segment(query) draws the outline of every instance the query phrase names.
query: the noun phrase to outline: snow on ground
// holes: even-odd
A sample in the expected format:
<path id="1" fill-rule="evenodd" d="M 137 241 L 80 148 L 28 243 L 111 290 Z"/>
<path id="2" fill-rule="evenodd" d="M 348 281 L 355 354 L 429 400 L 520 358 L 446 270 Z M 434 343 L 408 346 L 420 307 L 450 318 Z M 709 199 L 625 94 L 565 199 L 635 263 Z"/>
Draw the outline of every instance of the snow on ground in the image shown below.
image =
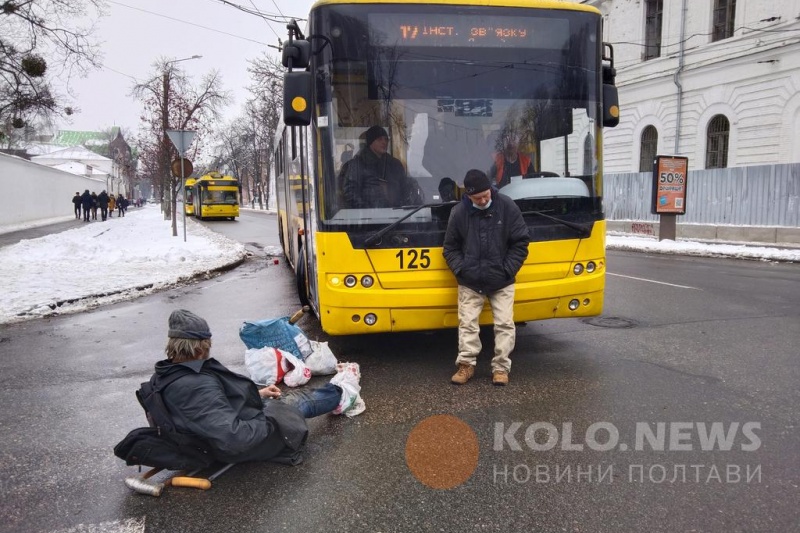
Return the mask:
<path id="1" fill-rule="evenodd" d="M 607 249 L 671 254 L 710 257 L 726 257 L 769 261 L 800 262 L 800 247 L 787 249 L 760 245 L 753 243 L 744 244 L 738 243 L 709 242 L 658 240 L 654 238 L 608 234 L 607 239 Z"/>
<path id="2" fill-rule="evenodd" d="M 0 324 L 28 318 L 79 311 L 105 304 L 135 298 L 221 268 L 245 258 L 245 247 L 190 220 L 187 224 L 187 242 L 183 241 L 183 228 L 179 218 L 177 238 L 172 236 L 171 222 L 164 219 L 157 205 L 128 211 L 124 218 L 113 217 L 105 222 L 94 221 L 81 227 L 35 239 L 27 240 L 0 249 L 0 278 L 4 281 L 0 301 Z"/>
<path id="3" fill-rule="evenodd" d="M 177 238 L 172 236 L 171 223 L 163 219 L 159 206 L 150 205 L 143 208 L 130 210 L 125 218 L 114 217 L 105 222 L 92 222 L 82 227 L 0 248 L 0 278 L 4 281 L 0 301 L 0 324 L 31 318 L 85 310 L 109 303 L 132 299 L 191 279 L 242 260 L 246 253 L 243 245 L 211 231 L 191 219 L 187 219 L 187 242 L 183 242 L 183 226 L 179 218 Z M 653 238 L 610 234 L 607 239 L 608 249 L 716 257 L 729 257 L 773 261 L 800 262 L 800 248 L 791 249 L 726 243 L 703 243 L 687 241 L 659 241 Z"/>

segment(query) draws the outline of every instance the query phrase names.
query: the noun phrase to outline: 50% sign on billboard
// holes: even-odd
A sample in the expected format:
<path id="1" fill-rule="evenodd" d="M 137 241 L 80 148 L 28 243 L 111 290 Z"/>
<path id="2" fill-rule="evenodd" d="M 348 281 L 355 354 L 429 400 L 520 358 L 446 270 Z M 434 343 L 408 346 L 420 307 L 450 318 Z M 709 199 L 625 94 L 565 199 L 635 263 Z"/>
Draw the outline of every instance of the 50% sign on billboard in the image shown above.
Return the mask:
<path id="1" fill-rule="evenodd" d="M 657 156 L 654 163 L 651 212 L 655 214 L 685 214 L 686 209 L 688 157 Z"/>

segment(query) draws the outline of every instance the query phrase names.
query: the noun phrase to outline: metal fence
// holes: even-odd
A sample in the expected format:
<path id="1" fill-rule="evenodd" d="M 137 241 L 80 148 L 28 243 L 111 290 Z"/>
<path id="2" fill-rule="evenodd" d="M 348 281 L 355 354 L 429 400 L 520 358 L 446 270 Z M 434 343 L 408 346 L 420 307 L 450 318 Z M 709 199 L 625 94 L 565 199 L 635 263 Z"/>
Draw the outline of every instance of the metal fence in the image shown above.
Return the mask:
<path id="1" fill-rule="evenodd" d="M 718 225 L 800 227 L 800 163 L 790 164 L 741 167 L 721 169 L 696 170 L 688 172 L 686 214 L 678 217 L 678 223 Z M 613 220 L 657 221 L 659 216 L 650 214 L 652 191 L 652 173 L 634 173 L 604 174 L 604 202 L 606 219 Z"/>

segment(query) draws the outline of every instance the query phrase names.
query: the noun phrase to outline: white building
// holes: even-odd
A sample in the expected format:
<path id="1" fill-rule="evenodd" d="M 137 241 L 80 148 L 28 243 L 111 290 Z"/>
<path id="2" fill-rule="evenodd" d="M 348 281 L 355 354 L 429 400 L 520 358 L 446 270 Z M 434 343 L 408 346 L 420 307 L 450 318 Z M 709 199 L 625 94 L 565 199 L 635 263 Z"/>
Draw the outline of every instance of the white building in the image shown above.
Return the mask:
<path id="1" fill-rule="evenodd" d="M 719 168 L 800 162 L 800 2 L 796 0 L 626 0 L 584 0 L 579 2 L 597 7 L 604 16 L 604 41 L 613 45 L 621 114 L 620 125 L 604 130 L 604 173 L 650 171 L 655 154 L 688 156 L 690 169 Z"/>
<path id="2" fill-rule="evenodd" d="M 98 154 L 87 149 L 82 146 L 73 146 L 47 152 L 30 158 L 32 162 L 65 171 L 70 173 L 106 181 L 106 190 L 110 193 L 118 194 L 123 191 L 122 187 L 123 183 L 119 166 L 111 159 Z"/>

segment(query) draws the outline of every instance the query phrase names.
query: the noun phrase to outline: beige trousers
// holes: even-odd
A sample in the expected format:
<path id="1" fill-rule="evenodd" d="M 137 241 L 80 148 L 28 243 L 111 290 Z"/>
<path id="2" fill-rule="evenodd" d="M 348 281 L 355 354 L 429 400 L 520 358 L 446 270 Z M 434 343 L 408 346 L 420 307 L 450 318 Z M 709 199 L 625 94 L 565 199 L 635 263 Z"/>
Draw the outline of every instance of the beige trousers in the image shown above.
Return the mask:
<path id="1" fill-rule="evenodd" d="M 510 355 L 515 345 L 515 325 L 513 319 L 513 309 L 515 286 L 513 284 L 487 295 L 492 309 L 494 325 L 494 339 L 495 343 L 494 354 L 491 364 L 492 372 L 501 371 L 510 372 L 511 364 Z M 458 289 L 459 341 L 458 356 L 455 364 L 469 364 L 474 366 L 482 347 L 479 335 L 479 316 L 483 308 L 487 296 L 460 285 Z"/>

